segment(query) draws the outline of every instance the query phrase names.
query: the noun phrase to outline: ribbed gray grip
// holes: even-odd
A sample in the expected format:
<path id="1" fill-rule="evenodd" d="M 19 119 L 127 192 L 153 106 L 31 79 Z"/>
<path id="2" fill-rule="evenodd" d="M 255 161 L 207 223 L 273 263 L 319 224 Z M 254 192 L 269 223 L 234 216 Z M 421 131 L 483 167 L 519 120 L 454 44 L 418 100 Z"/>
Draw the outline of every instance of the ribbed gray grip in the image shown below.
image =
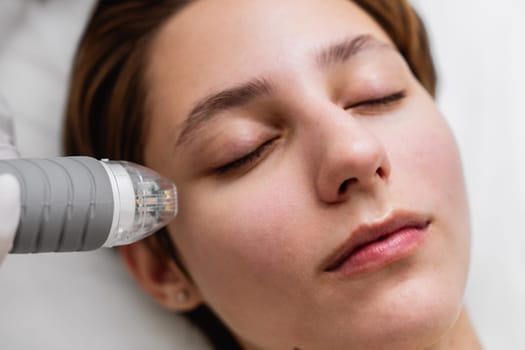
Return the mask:
<path id="1" fill-rule="evenodd" d="M 14 175 L 19 181 L 21 185 L 21 217 L 19 226 L 11 253 L 30 253 L 53 252 L 82 251 L 93 250 L 101 247 L 109 234 L 112 224 L 114 203 L 111 185 L 107 172 L 99 161 L 89 157 L 69 157 L 69 158 L 0 160 L 0 173 L 9 173 Z"/>

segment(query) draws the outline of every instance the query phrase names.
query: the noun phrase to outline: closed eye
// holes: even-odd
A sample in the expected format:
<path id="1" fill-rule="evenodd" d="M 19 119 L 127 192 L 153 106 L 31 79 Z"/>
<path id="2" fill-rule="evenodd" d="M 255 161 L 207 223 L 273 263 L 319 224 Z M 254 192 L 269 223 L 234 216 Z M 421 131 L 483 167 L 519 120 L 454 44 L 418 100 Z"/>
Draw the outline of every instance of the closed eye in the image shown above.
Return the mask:
<path id="1" fill-rule="evenodd" d="M 244 156 L 226 164 L 216 169 L 216 173 L 219 175 L 225 175 L 234 171 L 245 167 L 255 162 L 269 150 L 269 149 L 278 138 L 274 138 L 267 141 L 261 145 L 256 149 L 248 154 Z"/>
<path id="2" fill-rule="evenodd" d="M 378 108 L 387 107 L 396 103 L 400 101 L 406 97 L 406 93 L 403 91 L 394 94 L 383 97 L 377 99 L 373 99 L 359 102 L 352 105 L 344 109 L 369 108 Z"/>

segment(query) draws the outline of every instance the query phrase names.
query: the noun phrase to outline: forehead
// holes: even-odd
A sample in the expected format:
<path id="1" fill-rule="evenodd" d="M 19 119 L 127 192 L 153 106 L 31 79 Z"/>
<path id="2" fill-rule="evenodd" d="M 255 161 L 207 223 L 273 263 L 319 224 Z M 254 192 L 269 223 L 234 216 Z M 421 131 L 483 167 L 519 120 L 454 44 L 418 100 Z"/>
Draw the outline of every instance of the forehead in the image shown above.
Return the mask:
<path id="1" fill-rule="evenodd" d="M 166 101 L 177 99 L 177 106 L 171 106 L 171 112 L 183 113 L 188 112 L 185 108 L 205 94 L 218 89 L 259 76 L 281 77 L 284 81 L 294 73 L 302 74 L 316 51 L 335 41 L 362 34 L 370 34 L 384 42 L 390 42 L 389 38 L 369 16 L 350 0 L 197 0 L 172 17 L 159 33 L 153 43 L 148 70 L 149 90 L 155 98 Z"/>

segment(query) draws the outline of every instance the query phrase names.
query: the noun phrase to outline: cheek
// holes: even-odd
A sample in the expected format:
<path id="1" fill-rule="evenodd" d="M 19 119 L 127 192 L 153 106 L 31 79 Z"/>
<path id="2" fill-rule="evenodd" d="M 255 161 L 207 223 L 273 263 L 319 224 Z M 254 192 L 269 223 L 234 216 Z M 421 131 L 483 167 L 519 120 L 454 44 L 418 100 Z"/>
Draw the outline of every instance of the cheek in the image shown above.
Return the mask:
<path id="1" fill-rule="evenodd" d="M 399 145 L 400 152 L 392 155 L 393 162 L 400 164 L 396 167 L 403 172 L 403 177 L 397 180 L 400 182 L 411 183 L 415 186 L 421 183 L 421 190 L 426 191 L 420 195 L 431 195 L 432 198 L 438 196 L 444 199 L 457 195 L 462 195 L 464 189 L 462 167 L 455 141 L 446 124 L 439 116 L 435 116 L 432 120 L 429 120 L 415 132 L 408 136 L 405 140 L 406 144 Z"/>
<path id="2" fill-rule="evenodd" d="M 196 186 L 189 197 L 182 199 L 181 208 L 186 204 L 188 215 L 184 211 L 172 228 L 172 232 L 180 231 L 180 236 L 175 235 L 175 242 L 182 252 L 192 275 L 207 300 L 219 309 L 222 301 L 237 297 L 242 300 L 248 296 L 268 299 L 268 295 L 257 295 L 272 286 L 277 290 L 292 279 L 301 278 L 297 271 L 282 266 L 300 268 L 301 263 L 297 263 L 297 257 L 305 254 L 307 247 L 302 245 L 301 228 L 306 229 L 304 219 L 300 216 L 302 204 L 307 202 L 304 193 L 299 188 L 297 176 L 288 169 L 281 169 L 276 172 L 268 172 L 261 176 L 252 173 L 242 179 L 234 181 L 220 188 L 207 191 L 205 186 Z M 260 171 L 257 167 L 251 171 Z M 206 193 L 214 193 L 207 197 Z"/>
<path id="3" fill-rule="evenodd" d="M 396 194 L 412 201 L 410 204 L 416 207 L 427 202 L 430 207 L 424 209 L 434 211 L 441 211 L 447 207 L 451 207 L 468 222 L 468 210 L 463 171 L 459 152 L 456 141 L 448 125 L 429 97 L 423 96 L 405 113 L 409 116 L 404 123 L 400 123 L 399 131 L 385 136 L 390 159 L 392 163 L 392 183 L 396 184 Z"/>
<path id="4" fill-rule="evenodd" d="M 439 275 L 451 285 L 458 286 L 458 292 L 462 293 L 468 269 L 470 242 L 470 224 L 468 203 L 460 155 L 454 136 L 444 119 L 434 106 L 428 102 L 418 106 L 417 111 L 425 111 L 424 114 L 412 111 L 412 124 L 405 126 L 407 134 L 403 138 L 391 139 L 392 182 L 395 200 L 411 207 L 421 209 L 432 213 L 434 217 L 433 225 L 435 234 L 431 235 L 425 256 Z"/>

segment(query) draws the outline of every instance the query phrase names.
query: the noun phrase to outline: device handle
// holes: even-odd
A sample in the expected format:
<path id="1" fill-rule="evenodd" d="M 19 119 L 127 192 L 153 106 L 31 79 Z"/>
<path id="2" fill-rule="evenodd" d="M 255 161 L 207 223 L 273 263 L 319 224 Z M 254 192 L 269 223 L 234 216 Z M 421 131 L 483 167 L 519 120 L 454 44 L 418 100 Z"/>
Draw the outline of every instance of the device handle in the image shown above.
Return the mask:
<path id="1" fill-rule="evenodd" d="M 69 252 L 94 250 L 103 246 L 111 229 L 114 210 L 114 200 L 111 185 L 106 171 L 98 160 L 87 157 L 66 157 L 68 158 L 0 160 L 0 173 L 10 173 L 17 178 L 21 186 L 21 218 L 11 253 Z"/>

